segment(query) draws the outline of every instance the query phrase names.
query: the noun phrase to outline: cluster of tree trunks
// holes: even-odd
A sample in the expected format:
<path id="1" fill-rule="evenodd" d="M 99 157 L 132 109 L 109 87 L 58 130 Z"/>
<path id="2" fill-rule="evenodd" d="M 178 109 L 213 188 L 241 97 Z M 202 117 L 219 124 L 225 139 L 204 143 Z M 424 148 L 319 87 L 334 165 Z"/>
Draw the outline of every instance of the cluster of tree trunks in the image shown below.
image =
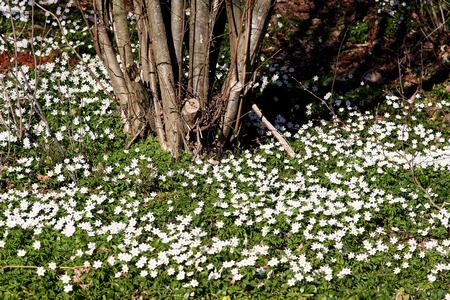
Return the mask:
<path id="1" fill-rule="evenodd" d="M 132 0 L 134 18 L 130 19 L 125 0 L 95 0 L 93 27 L 95 47 L 107 70 L 120 107 L 124 131 L 132 137 L 154 133 L 163 148 L 169 151 L 177 158 L 181 149 L 197 152 L 204 142 L 201 135 L 204 130 L 213 129 L 219 131 L 217 135 L 222 142 L 230 140 L 239 130 L 245 97 L 251 89 L 257 60 L 272 8 L 275 0 Z M 230 67 L 220 89 L 216 87 L 216 66 L 219 54 L 226 50 L 230 58 Z M 132 52 L 132 39 L 138 42 L 138 53 Z M 225 49 L 220 48 L 224 45 L 230 46 Z M 223 43 L 226 38 L 230 43 Z"/>

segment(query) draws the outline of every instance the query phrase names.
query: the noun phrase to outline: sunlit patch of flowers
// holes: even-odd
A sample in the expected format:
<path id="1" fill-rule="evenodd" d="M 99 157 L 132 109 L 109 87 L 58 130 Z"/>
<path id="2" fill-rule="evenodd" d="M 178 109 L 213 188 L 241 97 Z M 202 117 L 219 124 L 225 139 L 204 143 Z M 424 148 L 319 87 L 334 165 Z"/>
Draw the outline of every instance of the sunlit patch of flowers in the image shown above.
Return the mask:
<path id="1" fill-rule="evenodd" d="M 82 287 L 76 279 L 75 270 L 66 267 L 85 268 L 88 275 L 106 271 L 117 280 L 133 277 L 194 290 L 213 281 L 224 281 L 234 285 L 254 280 L 262 289 L 268 280 L 280 281 L 288 287 L 319 285 L 325 282 L 342 282 L 368 272 L 368 268 L 379 268 L 389 279 L 422 269 L 415 281 L 444 286 L 450 270 L 448 258 L 450 247 L 448 201 L 430 187 L 420 188 L 411 177 L 408 185 L 391 190 L 388 182 L 397 176 L 412 176 L 411 171 L 450 172 L 450 149 L 448 136 L 414 120 L 411 108 L 396 97 L 388 96 L 388 103 L 399 111 L 396 115 L 385 114 L 381 117 L 350 111 L 350 117 L 344 121 L 323 122 L 318 128 L 311 123 L 303 125 L 292 140 L 298 153 L 295 159 L 287 159 L 277 143 L 268 143 L 255 153 L 247 151 L 240 157 L 230 156 L 217 163 L 200 161 L 188 168 L 161 172 L 155 167 L 154 158 L 143 155 L 139 146 L 127 152 L 130 161 L 123 163 L 110 163 L 107 154 L 102 159 L 102 167 L 92 168 L 81 155 L 67 159 L 49 169 L 45 175 L 61 182 L 60 186 L 49 191 L 42 182 L 19 189 L 12 188 L 0 194 L 1 227 L 0 247 L 11 256 L 1 258 L 6 265 L 11 258 L 17 263 L 36 265 L 35 276 L 44 278 L 57 275 L 66 293 Z M 58 260 L 44 258 L 39 255 L 47 246 L 44 236 L 59 237 L 51 243 L 66 243 L 75 237 L 79 241 L 71 245 Z M 28 170 L 40 162 L 31 158 L 22 158 L 7 170 L 32 179 L 34 175 Z M 160 185 L 158 190 L 137 191 L 135 184 L 144 170 Z M 103 185 L 89 186 L 88 178 L 100 175 Z M 28 237 L 18 242 L 14 236 L 25 231 Z M 423 103 L 413 103 L 415 110 L 422 110 Z M 442 101 L 438 105 L 448 110 L 449 102 Z M 412 118 L 410 123 L 403 122 L 406 117 Z M 103 134 L 92 129 L 94 135 Z M 65 138 L 74 139 L 63 132 Z"/>
<path id="2" fill-rule="evenodd" d="M 15 0 L 13 1 L 0 1 L 0 14 L 5 18 L 12 18 L 24 22 L 28 21 L 29 17 L 29 11 L 27 10 L 26 3 L 25 1 L 19 1 Z"/>
<path id="3" fill-rule="evenodd" d="M 9 73 L 1 75 L 2 79 L 0 84 L 2 127 L 0 134 L 0 146 L 5 147 L 20 143 L 23 148 L 30 149 L 42 146 L 42 141 L 51 137 L 54 142 L 72 141 L 71 147 L 80 147 L 80 143 L 99 140 L 111 140 L 115 138 L 114 130 L 103 124 L 114 124 L 105 117 L 114 115 L 114 109 L 112 101 L 103 95 L 107 92 L 111 92 L 111 87 L 106 78 L 106 70 L 97 58 L 86 54 L 73 65 L 67 51 L 62 53 L 53 60 L 44 64 L 38 65 L 36 71 L 25 65 L 13 66 Z M 57 39 L 50 37 L 34 37 L 34 50 L 37 55 L 45 56 L 57 49 L 63 49 L 67 46 L 64 39 Z M 16 43 L 10 39 L 5 39 L 0 46 L 4 49 L 10 49 L 17 45 L 19 51 L 31 51 L 31 40 L 20 40 Z M 70 26 L 68 20 L 66 24 L 69 33 L 80 25 L 75 22 Z M 83 43 L 71 43 L 75 48 Z"/>

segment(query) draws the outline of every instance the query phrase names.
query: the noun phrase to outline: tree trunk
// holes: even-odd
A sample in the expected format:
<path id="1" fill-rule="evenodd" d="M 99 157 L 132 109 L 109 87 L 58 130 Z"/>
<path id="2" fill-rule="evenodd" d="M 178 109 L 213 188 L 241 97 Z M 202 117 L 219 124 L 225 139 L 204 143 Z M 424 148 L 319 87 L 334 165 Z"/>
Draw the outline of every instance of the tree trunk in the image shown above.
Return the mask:
<path id="1" fill-rule="evenodd" d="M 94 29 L 94 37 L 96 49 L 104 64 L 108 72 L 113 88 L 114 92 L 118 98 L 121 112 L 121 118 L 124 128 L 124 132 L 133 137 L 137 134 L 143 132 L 146 127 L 152 119 L 151 114 L 148 109 L 150 102 L 148 95 L 143 84 L 139 79 L 132 55 L 131 48 L 131 44 L 126 17 L 125 5 L 123 0 L 114 0 L 112 4 L 113 20 L 109 20 L 109 10 L 105 3 L 100 0 L 96 0 L 96 8 L 98 9 L 100 18 Z M 108 29 L 112 23 L 115 40 L 121 61 L 121 64 L 117 59 L 115 49 L 109 37 Z"/>
<path id="2" fill-rule="evenodd" d="M 163 110 L 166 141 L 169 151 L 177 158 L 181 147 L 181 124 L 179 104 L 179 99 L 177 99 L 175 91 L 173 71 L 166 32 L 159 0 L 147 0 L 147 13 L 150 20 L 149 25 L 153 52 L 155 59 L 156 68 L 161 94 Z"/>
<path id="3" fill-rule="evenodd" d="M 251 75 L 255 67 L 256 60 L 267 23 L 269 14 L 273 5 L 273 0 L 257 0 L 255 1 L 247 0 L 243 12 L 240 8 L 238 0 L 227 0 L 227 9 L 228 21 L 230 29 L 231 61 L 230 69 L 223 88 L 222 93 L 227 105 L 222 125 L 222 131 L 225 139 L 230 139 L 239 127 L 238 125 L 241 117 L 241 113 L 242 101 L 247 92 Z"/>
<path id="4" fill-rule="evenodd" d="M 185 7 L 186 5 L 184 0 L 171 1 L 171 29 L 173 45 L 175 57 L 175 62 L 177 77 L 176 79 L 178 84 L 178 97 L 182 98 L 182 90 L 181 88 L 183 80 L 183 43 L 185 32 Z"/>
<path id="5" fill-rule="evenodd" d="M 191 0 L 190 13 L 190 44 L 192 45 L 190 49 L 190 63 L 189 68 L 190 72 L 189 83 L 189 90 L 192 95 L 200 100 L 201 108 L 205 106 L 208 99 L 209 79 L 209 60 L 210 32 L 209 21 L 210 5 L 209 1 L 201 0 Z"/>

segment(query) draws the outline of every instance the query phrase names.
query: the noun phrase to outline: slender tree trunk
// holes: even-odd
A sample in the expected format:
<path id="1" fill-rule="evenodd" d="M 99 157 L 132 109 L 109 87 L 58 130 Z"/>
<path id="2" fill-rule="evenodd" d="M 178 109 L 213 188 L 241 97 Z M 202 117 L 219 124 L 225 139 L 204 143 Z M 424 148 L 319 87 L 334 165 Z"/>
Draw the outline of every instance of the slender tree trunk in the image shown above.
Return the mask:
<path id="1" fill-rule="evenodd" d="M 156 68 L 161 94 L 163 110 L 165 131 L 167 147 L 175 157 L 178 157 L 181 146 L 181 125 L 179 101 L 176 96 L 171 58 L 170 56 L 167 37 L 160 4 L 159 0 L 147 0 L 147 12 L 148 16 L 151 21 L 149 25 L 153 52 L 155 59 Z"/>
<path id="2" fill-rule="evenodd" d="M 186 5 L 184 0 L 179 0 L 175 1 L 171 1 L 171 24 L 172 38 L 175 57 L 175 64 L 178 77 L 177 80 L 178 86 L 181 87 L 183 80 L 183 43 L 185 31 L 185 7 Z M 180 88 L 178 90 L 178 96 L 181 97 L 182 92 Z"/>
<path id="3" fill-rule="evenodd" d="M 208 99 L 209 81 L 209 67 L 210 25 L 209 23 L 210 5 L 209 1 L 203 0 L 191 0 L 190 13 L 191 11 L 190 28 L 191 32 L 190 37 L 191 50 L 190 57 L 190 64 L 189 68 L 191 73 L 189 80 L 189 85 L 190 91 L 194 97 L 198 98 L 202 108 L 206 105 Z"/>
<path id="4" fill-rule="evenodd" d="M 229 72 L 222 90 L 222 94 L 226 101 L 227 105 L 222 125 L 222 131 L 225 139 L 230 139 L 232 135 L 238 128 L 238 124 L 241 117 L 240 113 L 243 99 L 249 89 L 248 86 L 256 61 L 268 18 L 274 2 L 273 0 L 247 0 L 243 12 L 240 8 L 238 0 L 227 0 L 226 6 L 227 8 L 228 22 L 230 26 L 231 64 Z"/>
<path id="5" fill-rule="evenodd" d="M 112 5 L 113 7 L 112 11 L 113 23 L 114 35 L 117 47 L 122 63 L 126 69 L 130 68 L 134 63 L 131 47 L 131 42 L 129 33 L 128 24 L 126 17 L 127 14 L 124 0 L 112 0 Z"/>
<path id="6" fill-rule="evenodd" d="M 114 0 L 111 7 L 106 6 L 108 3 L 101 0 L 96 0 L 96 8 L 99 13 L 99 23 L 95 24 L 94 33 L 96 49 L 103 61 L 107 70 L 115 93 L 118 98 L 121 112 L 121 119 L 124 127 L 124 131 L 132 137 L 139 133 L 142 133 L 149 123 L 154 118 L 148 108 L 150 104 L 150 99 L 145 87 L 140 80 L 132 55 L 130 38 L 126 16 L 125 4 L 123 0 Z M 112 25 L 116 45 L 120 58 L 120 64 L 117 58 L 115 49 L 109 37 L 108 29 Z M 110 12 L 112 8 L 112 20 L 110 18 Z"/>

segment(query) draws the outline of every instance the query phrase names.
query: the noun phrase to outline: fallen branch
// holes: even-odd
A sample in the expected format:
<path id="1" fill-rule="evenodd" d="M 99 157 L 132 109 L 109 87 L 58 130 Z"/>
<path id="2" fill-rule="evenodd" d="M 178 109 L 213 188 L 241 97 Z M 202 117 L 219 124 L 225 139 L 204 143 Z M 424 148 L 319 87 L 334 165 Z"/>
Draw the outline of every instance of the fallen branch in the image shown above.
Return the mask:
<path id="1" fill-rule="evenodd" d="M 252 109 L 261 120 L 262 122 L 275 138 L 282 146 L 289 156 L 290 157 L 295 157 L 295 153 L 289 144 L 278 131 L 264 116 L 261 111 L 256 104 L 252 104 Z"/>
<path id="2" fill-rule="evenodd" d="M 6 269 L 38 269 L 39 267 L 40 266 L 28 265 L 6 265 L 4 266 L 0 266 L 0 271 L 4 271 Z M 56 268 L 61 269 L 65 269 L 74 270 L 86 268 L 83 266 L 59 266 Z"/>

